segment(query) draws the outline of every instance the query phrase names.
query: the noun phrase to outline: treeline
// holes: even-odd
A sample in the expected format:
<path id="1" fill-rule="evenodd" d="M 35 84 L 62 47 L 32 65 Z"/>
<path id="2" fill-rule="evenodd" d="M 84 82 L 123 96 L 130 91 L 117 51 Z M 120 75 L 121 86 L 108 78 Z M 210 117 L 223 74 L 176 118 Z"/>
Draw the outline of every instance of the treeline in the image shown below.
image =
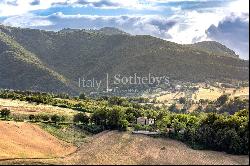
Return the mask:
<path id="1" fill-rule="evenodd" d="M 21 101 L 26 101 L 32 103 L 32 102 L 38 104 L 43 104 L 61 107 L 62 108 L 67 108 L 83 112 L 93 112 L 93 109 L 97 109 L 93 106 L 88 106 L 93 104 L 94 103 L 97 105 L 113 106 L 115 105 L 125 107 L 132 107 L 138 109 L 153 109 L 157 110 L 161 108 L 157 107 L 156 107 L 152 104 L 147 104 L 149 101 L 149 99 L 140 97 L 141 98 L 125 98 L 113 96 L 114 97 L 103 96 L 96 99 L 92 99 L 87 97 L 82 93 L 78 96 L 72 97 L 67 94 L 55 94 L 40 92 L 23 91 L 13 90 L 0 90 L 0 98 L 16 100 L 17 99 Z M 68 101 L 63 99 L 69 99 L 74 100 L 74 104 Z M 140 104 L 142 103 L 146 103 L 144 105 Z"/>
<path id="2" fill-rule="evenodd" d="M 15 114 L 11 113 L 11 110 L 6 108 L 4 108 L 0 110 L 0 118 L 1 118 L 5 120 L 12 120 L 20 122 L 28 121 L 33 122 L 49 122 L 57 124 L 58 123 L 64 123 L 69 120 L 65 118 L 67 118 L 67 117 L 55 114 L 51 115 L 52 114 L 31 114 L 27 115 L 19 114 Z"/>
<path id="3" fill-rule="evenodd" d="M 42 104 L 50 105 L 59 107 L 63 108 L 67 108 L 79 111 L 86 112 L 91 112 L 91 110 L 86 108 L 84 104 L 80 102 L 73 104 L 66 100 L 63 99 L 72 99 L 78 101 L 81 99 L 78 97 L 70 97 L 69 95 L 65 94 L 53 94 L 49 93 L 37 92 L 10 90 L 1 90 L 0 93 L 0 98 L 6 99 L 10 99 L 15 100 L 17 99 L 21 101 L 26 101 L 31 103 Z"/>
<path id="4" fill-rule="evenodd" d="M 231 100 L 229 95 L 221 95 L 217 100 L 213 101 L 201 99 L 197 102 L 195 103 L 191 101 L 189 101 L 182 97 L 179 98 L 178 102 L 181 104 L 190 106 L 194 104 L 198 104 L 199 106 L 193 111 L 197 113 L 201 112 L 212 113 L 212 112 L 217 113 L 224 114 L 222 113 L 227 113 L 231 115 L 232 115 L 238 111 L 241 110 L 245 109 L 249 109 L 249 99 L 240 99 L 239 97 L 235 97 L 232 99 Z M 177 107 L 175 103 L 174 103 L 167 109 L 171 112 L 178 113 L 187 113 L 187 108 L 181 108 L 183 109 L 177 108 Z"/>
<path id="5" fill-rule="evenodd" d="M 245 109 L 237 112 L 233 115 L 222 114 L 214 113 L 186 114 L 172 114 L 166 115 L 157 121 L 157 128 L 166 133 L 170 137 L 183 141 L 195 148 L 216 150 L 236 154 L 248 154 L 249 152 L 248 148 L 249 132 L 249 125 L 248 127 L 249 119 L 249 111 Z M 168 132 L 165 131 L 168 130 Z"/>
<path id="6" fill-rule="evenodd" d="M 249 111 L 246 109 L 241 110 L 232 115 L 215 113 L 183 114 L 173 113 L 162 110 L 157 111 L 151 110 L 137 110 L 133 108 L 124 108 L 117 106 L 113 107 L 101 108 L 97 110 L 90 116 L 86 122 L 93 125 L 98 126 L 103 130 L 109 129 L 110 130 L 116 129 L 121 130 L 126 130 L 129 125 L 133 126 L 137 130 L 146 130 L 153 131 L 160 130 L 163 136 L 167 136 L 184 142 L 195 148 L 216 150 L 234 154 L 248 154 L 249 152 L 248 148 L 249 132 Z M 156 123 L 152 125 L 143 125 L 136 124 L 136 118 L 140 117 L 142 116 L 155 119 Z"/>

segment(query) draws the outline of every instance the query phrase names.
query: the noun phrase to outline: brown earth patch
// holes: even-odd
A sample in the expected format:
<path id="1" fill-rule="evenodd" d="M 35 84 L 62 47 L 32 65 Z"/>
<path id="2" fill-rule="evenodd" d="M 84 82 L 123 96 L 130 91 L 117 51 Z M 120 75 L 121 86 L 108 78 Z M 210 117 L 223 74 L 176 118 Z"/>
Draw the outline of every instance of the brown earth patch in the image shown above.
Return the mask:
<path id="1" fill-rule="evenodd" d="M 0 121 L 0 161 L 4 159 L 23 158 L 52 158 L 64 156 L 71 153 L 77 149 L 73 145 L 69 144 L 58 139 L 46 132 L 39 127 L 33 124 L 20 122 L 16 123 L 17 122 L 12 122 Z"/>

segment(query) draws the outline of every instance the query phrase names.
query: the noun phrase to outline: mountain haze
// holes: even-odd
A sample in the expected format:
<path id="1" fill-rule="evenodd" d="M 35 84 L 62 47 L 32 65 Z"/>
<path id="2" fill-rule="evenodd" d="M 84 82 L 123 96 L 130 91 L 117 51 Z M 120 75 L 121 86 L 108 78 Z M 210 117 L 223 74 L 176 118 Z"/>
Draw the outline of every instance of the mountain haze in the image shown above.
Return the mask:
<path id="1" fill-rule="evenodd" d="M 156 75 L 167 75 L 173 80 L 200 82 L 211 80 L 225 81 L 228 80 L 235 80 L 248 81 L 249 66 L 248 61 L 240 59 L 233 51 L 216 42 L 203 42 L 190 45 L 182 45 L 145 35 L 141 35 L 133 36 L 114 28 L 103 28 L 99 30 L 85 30 L 65 29 L 57 32 L 9 27 L 0 25 L 0 64 L 1 68 L 0 79 L 0 88 L 7 88 L 67 92 L 74 93 L 80 90 L 77 86 L 79 77 L 94 78 L 103 80 L 108 72 L 110 75 L 121 74 L 129 76 L 135 73 L 145 76 L 152 72 Z"/>

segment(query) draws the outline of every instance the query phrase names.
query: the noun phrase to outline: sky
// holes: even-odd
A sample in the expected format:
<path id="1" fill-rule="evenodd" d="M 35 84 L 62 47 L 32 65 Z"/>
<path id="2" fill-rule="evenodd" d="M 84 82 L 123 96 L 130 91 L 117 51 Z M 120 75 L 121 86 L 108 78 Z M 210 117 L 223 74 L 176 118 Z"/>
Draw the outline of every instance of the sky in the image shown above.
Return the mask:
<path id="1" fill-rule="evenodd" d="M 212 40 L 220 42 L 236 52 L 242 59 L 249 59 L 249 4 L 248 0 L 0 0 L 0 23 L 4 25 L 19 27 L 32 28 L 57 31 L 66 28 L 89 29 L 99 29 L 103 27 L 115 27 L 134 35 L 150 35 L 181 44 L 189 44 L 201 41 L 208 41 Z"/>

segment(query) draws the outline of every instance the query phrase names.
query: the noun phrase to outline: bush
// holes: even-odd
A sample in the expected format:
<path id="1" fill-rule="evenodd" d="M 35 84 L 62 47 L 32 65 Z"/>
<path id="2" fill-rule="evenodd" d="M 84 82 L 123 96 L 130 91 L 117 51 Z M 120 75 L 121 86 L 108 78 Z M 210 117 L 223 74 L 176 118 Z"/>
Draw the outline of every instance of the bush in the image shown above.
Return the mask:
<path id="1" fill-rule="evenodd" d="M 182 97 L 179 98 L 179 103 L 181 104 L 185 104 L 186 102 L 186 98 Z"/>
<path id="2" fill-rule="evenodd" d="M 148 131 L 154 131 L 153 127 L 149 125 L 145 125 L 138 124 L 134 125 L 134 129 L 137 131 L 141 130 Z"/>
<path id="3" fill-rule="evenodd" d="M 82 92 L 79 96 L 79 99 L 81 99 L 85 100 L 86 98 L 85 94 L 83 93 Z"/>
<path id="4" fill-rule="evenodd" d="M 89 122 L 89 118 L 86 114 L 82 113 L 77 113 L 79 114 L 74 115 L 73 120 L 73 122 L 78 123 L 88 124 Z"/>
<path id="5" fill-rule="evenodd" d="M 10 113 L 11 113 L 9 109 L 5 108 L 0 111 L 1 117 L 4 117 L 2 118 L 7 119 L 9 117 Z"/>
<path id="6" fill-rule="evenodd" d="M 91 124 L 84 126 L 84 129 L 89 132 L 95 134 L 99 133 L 103 131 L 103 127 L 99 125 Z"/>
<path id="7" fill-rule="evenodd" d="M 124 120 L 120 120 L 119 123 L 119 130 L 124 131 L 126 131 L 128 127 L 129 123 L 127 120 L 123 119 Z"/>
<path id="8" fill-rule="evenodd" d="M 27 115 L 17 114 L 12 114 L 11 117 L 14 121 L 21 122 L 22 122 L 29 117 L 25 116 Z"/>
<path id="9" fill-rule="evenodd" d="M 223 105 L 227 102 L 229 98 L 228 95 L 223 95 L 219 97 L 216 102 L 218 106 L 222 106 Z"/>
<path id="10" fill-rule="evenodd" d="M 34 121 L 35 119 L 35 115 L 29 115 L 29 119 L 30 121 Z"/>
<path id="11" fill-rule="evenodd" d="M 59 116 L 55 114 L 55 116 L 54 114 L 51 118 L 51 121 L 55 123 L 55 124 L 59 122 L 60 122 L 61 119 L 60 116 Z"/>
<path id="12" fill-rule="evenodd" d="M 40 119 L 44 121 L 49 121 L 50 117 L 47 115 L 40 115 Z"/>

